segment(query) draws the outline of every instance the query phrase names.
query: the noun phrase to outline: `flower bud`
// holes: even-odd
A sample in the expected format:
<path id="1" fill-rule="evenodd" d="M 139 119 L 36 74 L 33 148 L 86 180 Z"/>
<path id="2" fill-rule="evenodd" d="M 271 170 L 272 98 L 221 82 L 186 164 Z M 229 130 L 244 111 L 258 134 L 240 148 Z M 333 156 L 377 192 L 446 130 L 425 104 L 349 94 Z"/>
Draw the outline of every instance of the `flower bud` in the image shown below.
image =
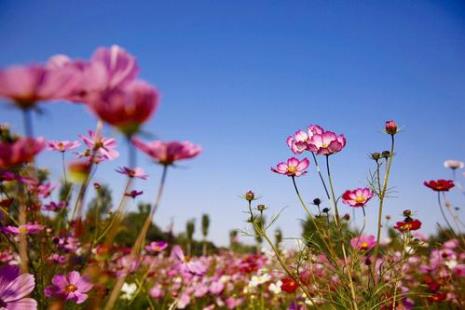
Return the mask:
<path id="1" fill-rule="evenodd" d="M 330 209 L 328 208 L 323 208 L 322 212 L 325 213 L 329 213 Z"/>
<path id="2" fill-rule="evenodd" d="M 381 158 L 381 154 L 379 152 L 375 152 L 370 154 L 371 159 L 372 159 L 376 161 L 377 161 Z"/>
<path id="3" fill-rule="evenodd" d="M 385 159 L 388 159 L 391 155 L 390 151 L 383 151 L 382 153 L 382 157 Z"/>
<path id="4" fill-rule="evenodd" d="M 412 215 L 412 211 L 408 209 L 403 211 L 403 215 L 406 217 L 410 217 Z"/>
<path id="5" fill-rule="evenodd" d="M 267 209 L 266 205 L 262 204 L 258 204 L 260 205 L 257 205 L 257 210 L 261 212 L 262 212 Z"/>
<path id="6" fill-rule="evenodd" d="M 398 127 L 396 122 L 392 120 L 388 120 L 390 121 L 386 121 L 385 126 L 385 130 L 387 134 L 394 135 L 398 133 Z"/>
<path id="7" fill-rule="evenodd" d="M 350 215 L 347 213 L 343 215 L 342 219 L 348 221 L 350 220 Z"/>
<path id="8" fill-rule="evenodd" d="M 320 198 L 316 198 L 313 200 L 313 204 L 317 206 L 319 206 L 321 203 L 321 199 Z"/>
<path id="9" fill-rule="evenodd" d="M 249 190 L 249 191 L 245 193 L 245 196 L 244 196 L 247 201 L 249 201 L 249 202 L 254 200 L 255 199 L 255 195 L 254 192 L 253 192 Z"/>

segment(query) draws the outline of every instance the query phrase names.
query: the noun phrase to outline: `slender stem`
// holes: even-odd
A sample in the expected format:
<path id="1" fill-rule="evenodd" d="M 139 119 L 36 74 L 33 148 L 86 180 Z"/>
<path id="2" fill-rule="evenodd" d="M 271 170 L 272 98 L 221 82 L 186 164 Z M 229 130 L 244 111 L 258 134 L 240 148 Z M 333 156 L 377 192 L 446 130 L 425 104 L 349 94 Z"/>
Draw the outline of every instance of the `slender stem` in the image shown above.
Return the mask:
<path id="1" fill-rule="evenodd" d="M 164 165 L 160 183 L 158 191 L 156 196 L 154 205 L 148 215 L 131 251 L 129 258 L 129 262 L 135 260 L 143 246 L 144 241 L 151 223 L 152 223 L 152 219 L 158 208 L 161 200 L 164 189 L 168 169 L 168 165 Z M 110 297 L 107 303 L 103 309 L 108 310 L 114 309 L 114 306 L 119 295 L 128 273 L 129 269 L 129 264 L 123 272 L 122 276 L 118 278 L 111 292 Z"/>
<path id="2" fill-rule="evenodd" d="M 326 155 L 326 164 L 327 172 L 330 188 L 331 193 L 331 197 L 330 199 L 332 202 L 333 206 L 335 210 L 335 218 L 336 224 L 339 228 L 340 226 L 340 218 L 338 209 L 336 201 L 334 188 L 333 185 L 332 178 L 330 170 L 329 159 L 329 155 Z"/>
<path id="3" fill-rule="evenodd" d="M 34 137 L 33 124 L 32 117 L 32 113 L 30 108 L 24 108 L 26 109 L 22 109 L 23 120 L 24 132 L 27 137 Z"/>
<path id="4" fill-rule="evenodd" d="M 388 183 L 392 164 L 394 155 L 394 146 L 395 144 L 394 135 L 391 135 L 391 143 L 390 154 L 389 158 L 387 162 L 386 172 L 384 178 L 383 185 L 382 189 L 379 194 L 379 207 L 378 214 L 377 237 L 377 241 L 375 251 L 375 259 L 377 255 L 379 250 L 379 245 L 381 236 L 382 220 L 382 214 L 385 196 L 388 187 Z"/>
<path id="5" fill-rule="evenodd" d="M 318 163 L 316 155 L 312 152 L 312 156 L 315 163 L 315 166 L 321 181 L 324 188 L 324 190 L 328 200 L 330 199 L 330 197 L 326 184 L 322 175 L 320 167 Z"/>
<path id="6" fill-rule="evenodd" d="M 448 227 L 454 235 L 456 235 L 455 231 L 448 220 L 446 216 L 442 205 L 440 196 L 440 192 L 438 192 L 438 196 L 437 198 L 438 204 L 440 208 L 440 213 L 441 211 L 442 216 Z"/>
<path id="7" fill-rule="evenodd" d="M 63 174 L 65 186 L 68 184 L 67 179 L 66 167 L 65 158 L 65 152 L 61 152 L 62 154 L 62 164 Z"/>

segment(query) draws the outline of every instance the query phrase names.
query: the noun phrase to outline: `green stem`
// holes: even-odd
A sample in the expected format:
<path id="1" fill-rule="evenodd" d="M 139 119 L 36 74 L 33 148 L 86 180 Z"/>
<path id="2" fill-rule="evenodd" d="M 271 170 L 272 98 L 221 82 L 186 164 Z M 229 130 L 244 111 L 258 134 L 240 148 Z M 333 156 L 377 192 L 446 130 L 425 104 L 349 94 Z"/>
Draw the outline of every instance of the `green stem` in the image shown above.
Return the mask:
<path id="1" fill-rule="evenodd" d="M 326 184 L 322 175 L 320 167 L 317 160 L 316 156 L 312 151 L 311 155 L 312 153 L 313 161 L 314 159 L 316 169 L 321 181 L 324 188 L 324 190 L 328 200 L 330 199 L 330 197 Z"/>

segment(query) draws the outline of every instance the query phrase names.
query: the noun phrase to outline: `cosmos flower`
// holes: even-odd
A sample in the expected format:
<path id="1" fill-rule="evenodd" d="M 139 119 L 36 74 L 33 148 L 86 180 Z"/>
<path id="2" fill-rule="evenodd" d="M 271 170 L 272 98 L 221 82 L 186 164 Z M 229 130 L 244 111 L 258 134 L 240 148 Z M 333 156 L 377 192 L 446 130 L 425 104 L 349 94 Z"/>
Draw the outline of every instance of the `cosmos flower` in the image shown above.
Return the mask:
<path id="1" fill-rule="evenodd" d="M 388 120 L 390 121 L 386 121 L 385 126 L 385 131 L 387 134 L 394 135 L 398 133 L 398 127 L 397 123 L 393 120 Z"/>
<path id="2" fill-rule="evenodd" d="M 65 201 L 61 201 L 57 203 L 53 201 L 50 202 L 50 203 L 43 205 L 43 209 L 47 211 L 59 212 L 67 207 L 67 203 Z"/>
<path id="3" fill-rule="evenodd" d="M 376 245 L 376 237 L 373 235 L 361 235 L 351 239 L 350 243 L 353 248 L 358 250 L 367 251 L 375 247 Z"/>
<path id="4" fill-rule="evenodd" d="M 35 286 L 34 276 L 27 273 L 20 274 L 20 269 L 16 266 L 6 265 L 0 268 L 0 309 L 24 309 L 33 310 L 37 309 L 37 302 L 33 299 L 25 297 L 32 292 Z"/>
<path id="5" fill-rule="evenodd" d="M 56 297 L 79 304 L 83 303 L 88 297 L 87 293 L 92 289 L 93 285 L 89 282 L 76 271 L 73 271 L 66 275 L 61 274 L 55 275 L 52 279 L 52 285 L 48 286 L 45 290 L 45 295 L 48 297 Z"/>
<path id="6" fill-rule="evenodd" d="M 306 158 L 305 157 L 302 161 L 294 157 L 287 159 L 287 162 L 282 162 L 278 163 L 276 167 L 272 167 L 271 170 L 276 173 L 286 175 L 292 177 L 298 177 L 303 175 L 307 173 L 307 169 L 310 163 L 308 159 Z"/>
<path id="7" fill-rule="evenodd" d="M 168 243 L 164 241 L 154 241 L 152 242 L 146 246 L 145 245 L 145 250 L 150 253 L 156 253 L 161 252 L 167 248 L 168 247 Z"/>
<path id="8" fill-rule="evenodd" d="M 133 191 L 127 192 L 126 191 L 125 196 L 130 197 L 134 199 L 139 196 L 143 194 L 143 191 L 131 190 Z"/>
<path id="9" fill-rule="evenodd" d="M 299 287 L 296 281 L 293 279 L 289 277 L 284 277 L 286 278 L 281 279 L 282 284 L 281 285 L 281 290 L 287 293 L 294 293 L 298 288 Z"/>
<path id="10" fill-rule="evenodd" d="M 421 221 L 420 221 L 416 219 L 407 218 L 403 221 L 398 221 L 394 227 L 396 229 L 400 232 L 404 233 L 405 232 L 412 231 L 420 229 L 422 225 Z"/>
<path id="11" fill-rule="evenodd" d="M 452 180 L 448 180 L 440 179 L 439 180 L 435 180 L 425 181 L 424 184 L 427 188 L 428 187 L 434 191 L 441 192 L 449 191 L 449 190 L 455 186 L 453 181 Z"/>
<path id="12" fill-rule="evenodd" d="M 92 152 L 96 152 L 96 156 L 100 155 L 104 158 L 110 160 L 116 159 L 120 155 L 116 149 L 117 144 L 115 138 L 106 138 L 102 136 L 102 135 L 91 130 L 88 131 L 89 136 L 80 135 L 81 139 L 91 151 L 88 156 L 92 157 Z"/>
<path id="13" fill-rule="evenodd" d="M 456 160 L 446 160 L 444 163 L 444 167 L 447 168 L 454 170 L 460 169 L 464 168 L 464 162 Z"/>
<path id="14" fill-rule="evenodd" d="M 308 150 L 316 153 L 319 155 L 326 155 L 328 156 L 336 153 L 341 151 L 345 147 L 346 143 L 346 139 L 345 139 L 344 135 L 338 135 L 333 132 L 329 131 L 325 131 L 324 133 L 320 134 L 313 135 L 310 139 L 308 143 Z"/>
<path id="15" fill-rule="evenodd" d="M 0 142 L 0 169 L 4 169 L 9 168 L 33 161 L 36 155 L 42 151 L 45 146 L 45 140 L 42 138 L 31 138 L 21 137 L 12 142 Z"/>
<path id="16" fill-rule="evenodd" d="M 162 165 L 171 165 L 177 161 L 181 160 L 190 159 L 196 157 L 201 151 L 201 147 L 192 143 L 188 141 L 160 141 L 158 140 L 146 143 L 136 138 L 135 137 L 132 141 L 135 146 L 140 150 Z"/>
<path id="17" fill-rule="evenodd" d="M 116 169 L 116 172 L 126 175 L 131 178 L 137 178 L 145 180 L 149 177 L 145 174 L 143 169 L 141 168 L 118 167 L 120 168 Z"/>
<path id="18" fill-rule="evenodd" d="M 303 130 L 299 130 L 294 133 L 294 135 L 287 137 L 287 143 L 293 153 L 299 154 L 309 149 L 308 144 L 311 138 L 315 135 L 323 134 L 324 130 L 323 128 L 317 125 L 310 125 L 306 131 Z"/>
<path id="19" fill-rule="evenodd" d="M 72 150 L 80 146 L 80 142 L 78 141 L 72 141 L 66 140 L 60 141 L 55 140 L 51 141 L 48 141 L 48 149 L 54 151 L 62 152 L 63 153 L 67 151 Z"/>
<path id="20" fill-rule="evenodd" d="M 343 195 L 342 194 L 342 199 L 343 203 L 348 205 L 352 207 L 361 207 L 365 206 L 368 201 L 373 197 L 373 192 L 368 188 L 357 188 L 357 189 L 345 191 Z"/>
<path id="21" fill-rule="evenodd" d="M 40 232 L 44 229 L 44 226 L 37 224 L 23 224 L 25 225 L 13 226 L 7 226 L 2 228 L 2 231 L 14 235 L 18 235 L 22 233 L 27 234 L 36 234 Z"/>

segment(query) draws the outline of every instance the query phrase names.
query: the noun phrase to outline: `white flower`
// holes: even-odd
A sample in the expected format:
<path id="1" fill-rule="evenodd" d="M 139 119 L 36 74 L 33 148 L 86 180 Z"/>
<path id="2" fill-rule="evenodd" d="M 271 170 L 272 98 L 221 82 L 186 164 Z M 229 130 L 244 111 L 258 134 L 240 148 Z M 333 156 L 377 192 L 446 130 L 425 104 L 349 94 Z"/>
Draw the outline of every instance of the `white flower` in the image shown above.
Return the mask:
<path id="1" fill-rule="evenodd" d="M 445 262 L 445 264 L 448 268 L 452 270 L 453 269 L 458 265 L 457 261 L 455 260 L 449 260 Z"/>
<path id="2" fill-rule="evenodd" d="M 276 294 L 280 294 L 282 292 L 281 288 L 282 284 L 282 281 L 279 280 L 275 283 L 273 283 L 269 285 L 269 289 L 272 293 Z"/>
<path id="3" fill-rule="evenodd" d="M 137 290 L 137 285 L 134 283 L 129 284 L 125 282 L 122 287 L 121 290 L 123 294 L 122 294 L 120 298 L 122 299 L 131 300 Z"/>
<path id="4" fill-rule="evenodd" d="M 456 160 L 446 160 L 444 163 L 444 167 L 447 168 L 454 169 L 452 170 L 460 169 L 464 168 L 464 162 Z"/>
<path id="5" fill-rule="evenodd" d="M 264 274 L 260 276 L 252 276 L 252 277 L 249 283 L 249 286 L 254 287 L 256 287 L 264 283 L 268 282 L 271 278 L 272 277 L 268 274 Z"/>

